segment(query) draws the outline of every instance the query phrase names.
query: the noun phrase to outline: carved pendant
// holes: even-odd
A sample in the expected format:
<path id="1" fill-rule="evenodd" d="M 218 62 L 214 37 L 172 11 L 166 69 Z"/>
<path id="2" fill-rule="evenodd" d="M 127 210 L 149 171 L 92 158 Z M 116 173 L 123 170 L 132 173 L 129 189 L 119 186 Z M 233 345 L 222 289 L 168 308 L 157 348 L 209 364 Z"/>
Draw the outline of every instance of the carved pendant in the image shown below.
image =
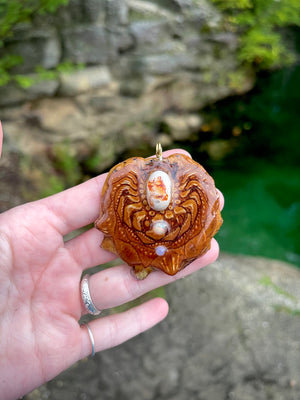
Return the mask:
<path id="1" fill-rule="evenodd" d="M 132 158 L 120 163 L 111 169 L 104 184 L 101 199 L 100 214 L 95 223 L 96 227 L 104 233 L 104 237 L 101 247 L 114 253 L 130 266 L 132 266 L 138 279 L 144 279 L 152 270 L 159 269 L 170 275 L 174 275 L 198 257 L 209 250 L 212 237 L 216 234 L 223 222 L 219 208 L 219 196 L 212 178 L 201 165 L 194 161 L 190 157 L 177 153 L 163 159 L 161 146 L 157 145 L 156 158 Z"/>

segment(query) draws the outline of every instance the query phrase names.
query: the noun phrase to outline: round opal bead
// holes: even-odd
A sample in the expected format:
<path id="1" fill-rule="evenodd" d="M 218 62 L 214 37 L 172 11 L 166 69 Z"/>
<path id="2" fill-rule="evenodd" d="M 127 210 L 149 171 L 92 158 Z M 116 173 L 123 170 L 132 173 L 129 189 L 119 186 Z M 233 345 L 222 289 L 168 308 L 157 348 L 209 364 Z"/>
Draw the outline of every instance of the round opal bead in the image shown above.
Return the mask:
<path id="1" fill-rule="evenodd" d="M 167 249 L 165 246 L 161 245 L 157 246 L 157 248 L 156 246 L 155 251 L 158 256 L 162 256 L 166 253 Z"/>
<path id="2" fill-rule="evenodd" d="M 147 183 L 147 200 L 149 205 L 153 210 L 158 211 L 162 211 L 166 209 L 169 205 L 171 200 L 171 181 L 169 175 L 163 171 L 157 170 L 152 173 L 149 177 Z"/>
<path id="3" fill-rule="evenodd" d="M 170 232 L 170 226 L 167 221 L 161 220 L 156 220 L 158 221 L 153 222 L 152 228 L 154 232 L 158 235 L 165 235 L 169 230 Z"/>

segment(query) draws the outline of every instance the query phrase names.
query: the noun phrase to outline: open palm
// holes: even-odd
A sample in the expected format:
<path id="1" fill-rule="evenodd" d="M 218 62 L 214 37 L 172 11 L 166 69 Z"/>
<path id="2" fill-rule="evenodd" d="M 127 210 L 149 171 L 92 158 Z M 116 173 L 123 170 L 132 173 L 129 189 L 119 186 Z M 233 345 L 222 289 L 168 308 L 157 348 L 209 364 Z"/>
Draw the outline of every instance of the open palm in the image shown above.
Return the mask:
<path id="1" fill-rule="evenodd" d="M 91 344 L 86 328 L 79 326 L 78 321 L 82 315 L 86 313 L 81 303 L 79 286 L 82 273 L 86 269 L 112 260 L 115 256 L 99 248 L 102 237 L 102 233 L 93 228 L 68 241 L 64 241 L 65 235 L 94 221 L 98 215 L 100 192 L 107 175 L 103 174 L 82 184 L 53 196 L 17 207 L 0 215 L 0 392 L 3 399 L 13 399 L 24 394 L 52 378 L 75 362 L 91 353 Z M 158 271 L 151 274 L 143 281 L 136 280 L 128 266 L 120 265 L 102 271 L 90 277 L 90 289 L 95 305 L 100 309 L 107 309 L 127 302 L 156 287 L 163 285 L 188 274 L 214 261 L 218 255 L 218 244 L 213 240 L 211 250 L 173 278 Z M 126 312 L 97 319 L 89 323 L 95 339 L 96 352 L 117 345 L 158 323 L 167 315 L 168 306 L 165 300 L 158 298 L 149 301 Z"/>

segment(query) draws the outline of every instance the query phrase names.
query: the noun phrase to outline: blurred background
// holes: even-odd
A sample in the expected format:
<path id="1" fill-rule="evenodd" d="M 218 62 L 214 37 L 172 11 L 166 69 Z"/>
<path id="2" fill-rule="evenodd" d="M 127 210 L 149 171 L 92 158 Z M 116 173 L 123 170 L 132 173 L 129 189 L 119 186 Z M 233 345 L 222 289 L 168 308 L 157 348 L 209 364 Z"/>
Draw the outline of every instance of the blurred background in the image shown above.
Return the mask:
<path id="1" fill-rule="evenodd" d="M 217 186 L 225 194 L 224 223 L 217 237 L 222 251 L 237 254 L 261 256 L 289 262 L 300 268 L 300 174 L 299 161 L 300 99 L 300 3 L 295 0 L 49 0 L 2 0 L 0 4 L 0 118 L 3 124 L 4 136 L 3 154 L 0 163 L 0 211 L 68 188 L 107 170 L 116 163 L 131 156 L 148 156 L 153 154 L 157 142 L 161 143 L 164 150 L 181 147 L 189 151 L 195 160 L 202 164 L 214 178 Z"/>
<path id="2" fill-rule="evenodd" d="M 217 185 L 225 194 L 224 224 L 218 238 L 224 251 L 265 256 L 289 261 L 300 266 L 299 224 L 300 220 L 299 167 L 299 95 L 300 75 L 299 58 L 300 6 L 297 1 L 189 0 L 144 1 L 136 0 L 46 0 L 23 1 L 12 0 L 0 2 L 0 114 L 4 130 L 4 153 L 1 165 L 0 211 L 20 203 L 57 192 L 107 170 L 117 162 L 131 155 L 146 156 L 153 154 L 155 144 L 160 141 L 164 149 L 184 147 L 214 176 Z"/>

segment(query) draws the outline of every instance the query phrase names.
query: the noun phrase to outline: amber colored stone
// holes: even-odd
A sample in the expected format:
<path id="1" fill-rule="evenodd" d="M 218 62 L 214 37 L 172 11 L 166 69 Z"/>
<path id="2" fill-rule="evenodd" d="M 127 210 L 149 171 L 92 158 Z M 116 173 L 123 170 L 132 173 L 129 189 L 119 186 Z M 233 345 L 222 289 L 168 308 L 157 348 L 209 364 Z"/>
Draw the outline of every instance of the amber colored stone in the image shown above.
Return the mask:
<path id="1" fill-rule="evenodd" d="M 111 169 L 104 184 L 100 203 L 100 214 L 94 225 L 105 234 L 101 247 L 114 253 L 130 266 L 134 268 L 137 278 L 144 279 L 152 270 L 159 269 L 170 275 L 175 274 L 210 249 L 211 240 L 223 223 L 219 207 L 219 196 L 212 178 L 201 165 L 194 161 L 188 156 L 180 154 L 174 154 L 165 158 L 132 158 L 120 163 Z M 169 176 L 171 184 L 171 199 L 167 208 L 156 210 L 148 206 L 147 193 L 147 185 L 149 178 L 156 171 L 162 171 Z M 158 193 L 161 195 L 161 186 Z"/>

